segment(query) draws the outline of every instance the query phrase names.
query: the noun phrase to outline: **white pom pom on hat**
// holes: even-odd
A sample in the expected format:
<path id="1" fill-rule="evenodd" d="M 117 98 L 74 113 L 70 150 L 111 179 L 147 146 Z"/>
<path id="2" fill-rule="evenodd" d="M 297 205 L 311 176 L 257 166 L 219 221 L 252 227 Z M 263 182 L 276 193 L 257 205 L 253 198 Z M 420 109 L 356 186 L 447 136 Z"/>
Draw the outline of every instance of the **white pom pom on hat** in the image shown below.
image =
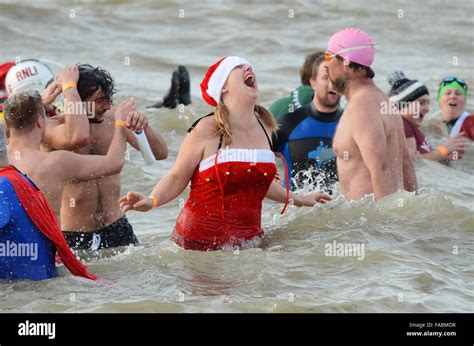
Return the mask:
<path id="1" fill-rule="evenodd" d="M 390 86 L 392 86 L 398 81 L 403 79 L 407 79 L 407 78 L 402 70 L 397 69 L 389 72 L 387 76 L 387 81 L 389 82 Z"/>

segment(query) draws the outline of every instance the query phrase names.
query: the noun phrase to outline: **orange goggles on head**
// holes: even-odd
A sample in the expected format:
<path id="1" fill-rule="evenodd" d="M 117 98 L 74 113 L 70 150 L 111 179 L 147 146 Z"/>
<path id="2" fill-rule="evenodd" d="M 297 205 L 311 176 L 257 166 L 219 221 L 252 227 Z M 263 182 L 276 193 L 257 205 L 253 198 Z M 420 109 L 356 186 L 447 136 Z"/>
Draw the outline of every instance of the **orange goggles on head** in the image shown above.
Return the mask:
<path id="1" fill-rule="evenodd" d="M 324 58 L 326 62 L 330 62 L 333 58 L 337 56 L 337 54 L 334 54 L 326 52 L 324 56 Z"/>
<path id="2" fill-rule="evenodd" d="M 331 61 L 333 58 L 339 56 L 344 59 L 349 59 L 340 55 L 343 53 L 369 48 L 372 48 L 373 50 L 373 46 L 378 43 L 374 43 L 372 44 L 366 45 L 362 45 L 346 48 L 345 48 L 341 50 L 337 52 L 339 53 L 330 53 L 326 52 L 324 57 L 327 62 Z"/>

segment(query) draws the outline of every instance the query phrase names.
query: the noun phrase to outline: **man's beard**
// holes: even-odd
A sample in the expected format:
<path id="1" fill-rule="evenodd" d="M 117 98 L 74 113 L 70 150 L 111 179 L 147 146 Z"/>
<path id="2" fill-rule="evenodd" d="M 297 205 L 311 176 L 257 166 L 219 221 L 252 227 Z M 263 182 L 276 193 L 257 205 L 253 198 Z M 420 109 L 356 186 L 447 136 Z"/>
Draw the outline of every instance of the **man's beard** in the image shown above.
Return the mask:
<path id="1" fill-rule="evenodd" d="M 334 107 L 338 105 L 340 100 L 340 97 L 337 97 L 337 99 L 333 101 L 330 101 L 328 97 L 326 97 L 320 98 L 318 95 L 317 97 L 318 99 L 321 104 L 326 107 L 330 108 Z"/>
<path id="2" fill-rule="evenodd" d="M 95 124 L 99 124 L 103 122 L 104 120 L 104 118 L 99 119 L 94 117 L 95 118 L 89 118 L 89 123 Z"/>
<path id="3" fill-rule="evenodd" d="M 103 122 L 104 120 L 104 116 L 105 112 L 102 113 L 98 115 L 97 114 L 94 116 L 92 117 L 91 115 L 93 114 L 88 114 L 89 122 L 90 123 L 99 124 Z"/>
<path id="4" fill-rule="evenodd" d="M 338 94 L 343 95 L 346 89 L 348 79 L 345 77 L 340 77 L 333 81 L 331 79 L 332 84 L 334 89 Z"/>

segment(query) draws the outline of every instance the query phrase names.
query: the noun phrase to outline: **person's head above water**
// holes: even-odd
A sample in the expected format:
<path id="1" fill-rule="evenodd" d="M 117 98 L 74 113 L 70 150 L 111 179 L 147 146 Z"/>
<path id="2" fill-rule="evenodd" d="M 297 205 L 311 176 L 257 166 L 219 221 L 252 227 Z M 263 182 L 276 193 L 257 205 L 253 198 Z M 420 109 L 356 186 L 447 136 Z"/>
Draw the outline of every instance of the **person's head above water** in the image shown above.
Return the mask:
<path id="1" fill-rule="evenodd" d="M 44 138 L 45 124 L 45 110 L 42 101 L 41 95 L 36 91 L 26 91 L 22 92 L 15 92 L 14 94 L 10 95 L 4 105 L 4 114 L 6 123 L 10 131 L 10 137 L 29 135 L 34 131 L 39 134 L 39 138 L 40 142 Z"/>
<path id="2" fill-rule="evenodd" d="M 258 86 L 256 76 L 252 65 L 245 59 L 235 56 L 230 56 L 221 59 L 216 63 L 210 66 L 205 76 L 200 85 L 203 99 L 211 106 L 215 107 L 214 112 L 216 120 L 216 132 L 224 135 L 224 144 L 229 145 L 232 141 L 232 130 L 230 126 L 230 115 L 232 111 L 243 112 L 247 111 L 257 113 L 264 122 L 272 131 L 276 129 L 276 124 L 274 118 L 264 107 L 257 105 L 258 91 Z"/>
<path id="3" fill-rule="evenodd" d="M 311 72 L 310 84 L 314 91 L 314 95 L 313 100 L 316 106 L 325 109 L 316 109 L 319 111 L 324 112 L 333 111 L 328 109 L 334 108 L 337 109 L 341 96 L 334 91 L 333 87 L 329 81 L 328 73 L 326 68 L 327 64 L 325 60 L 325 52 L 319 51 L 316 58 L 313 62 Z"/>
<path id="4" fill-rule="evenodd" d="M 329 40 L 325 58 L 328 63 L 327 68 L 329 77 L 336 90 L 343 95 L 348 81 L 352 79 L 361 78 L 373 78 L 375 74 L 371 67 L 374 60 L 375 51 L 374 50 L 374 43 L 370 36 L 362 30 L 354 28 L 346 28 L 334 34 Z"/>
<path id="5" fill-rule="evenodd" d="M 313 52 L 309 54 L 305 57 L 305 60 L 300 70 L 300 76 L 301 84 L 310 86 L 311 84 L 310 80 L 314 77 L 314 67 L 316 60 L 318 60 L 323 54 L 324 56 L 324 52 L 318 50 Z"/>
<path id="6" fill-rule="evenodd" d="M 409 80 L 401 70 L 395 70 L 390 72 L 387 78 L 391 88 L 388 95 L 389 97 L 389 101 L 396 106 L 402 116 L 408 120 L 413 126 L 420 127 L 425 116 L 429 111 L 429 92 L 426 86 L 422 83 L 416 80 Z"/>
<path id="7" fill-rule="evenodd" d="M 438 94 L 437 98 L 441 109 L 442 117 L 445 122 L 448 122 L 456 119 L 464 112 L 467 95 L 468 86 L 465 80 L 459 78 L 453 77 L 445 77 L 441 82 L 439 86 Z"/>
<path id="8" fill-rule="evenodd" d="M 221 59 L 216 63 L 210 66 L 201 84 L 202 95 L 205 101 L 210 105 L 216 107 L 220 103 L 224 103 L 224 98 L 230 96 L 243 101 L 252 99 L 255 104 L 258 97 L 258 89 L 257 82 L 253 67 L 246 59 L 234 56 L 230 56 Z"/>
<path id="9" fill-rule="evenodd" d="M 116 93 L 115 84 L 114 80 L 109 72 L 99 67 L 94 67 L 88 64 L 81 64 L 78 66 L 79 72 L 79 79 L 77 85 L 77 89 L 82 101 L 89 102 L 94 102 L 94 116 L 90 115 L 90 123 L 101 123 L 103 120 L 104 113 L 111 108 L 114 94 Z"/>
<path id="10" fill-rule="evenodd" d="M 8 158 L 7 142 L 6 133 L 4 125 L 0 122 L 0 168 L 3 168 L 8 166 L 9 165 Z"/>

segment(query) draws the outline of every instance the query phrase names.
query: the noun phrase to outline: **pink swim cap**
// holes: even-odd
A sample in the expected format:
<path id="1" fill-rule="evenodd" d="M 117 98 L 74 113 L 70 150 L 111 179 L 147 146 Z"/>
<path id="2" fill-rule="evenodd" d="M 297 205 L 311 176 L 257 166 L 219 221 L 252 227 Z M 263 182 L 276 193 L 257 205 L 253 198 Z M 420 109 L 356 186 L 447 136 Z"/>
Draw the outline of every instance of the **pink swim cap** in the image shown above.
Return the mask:
<path id="1" fill-rule="evenodd" d="M 332 53 L 348 59 L 349 61 L 357 63 L 364 66 L 370 67 L 374 60 L 374 45 L 373 41 L 368 34 L 361 30 L 356 28 L 346 28 L 334 34 L 329 41 L 328 46 L 328 51 Z"/>

